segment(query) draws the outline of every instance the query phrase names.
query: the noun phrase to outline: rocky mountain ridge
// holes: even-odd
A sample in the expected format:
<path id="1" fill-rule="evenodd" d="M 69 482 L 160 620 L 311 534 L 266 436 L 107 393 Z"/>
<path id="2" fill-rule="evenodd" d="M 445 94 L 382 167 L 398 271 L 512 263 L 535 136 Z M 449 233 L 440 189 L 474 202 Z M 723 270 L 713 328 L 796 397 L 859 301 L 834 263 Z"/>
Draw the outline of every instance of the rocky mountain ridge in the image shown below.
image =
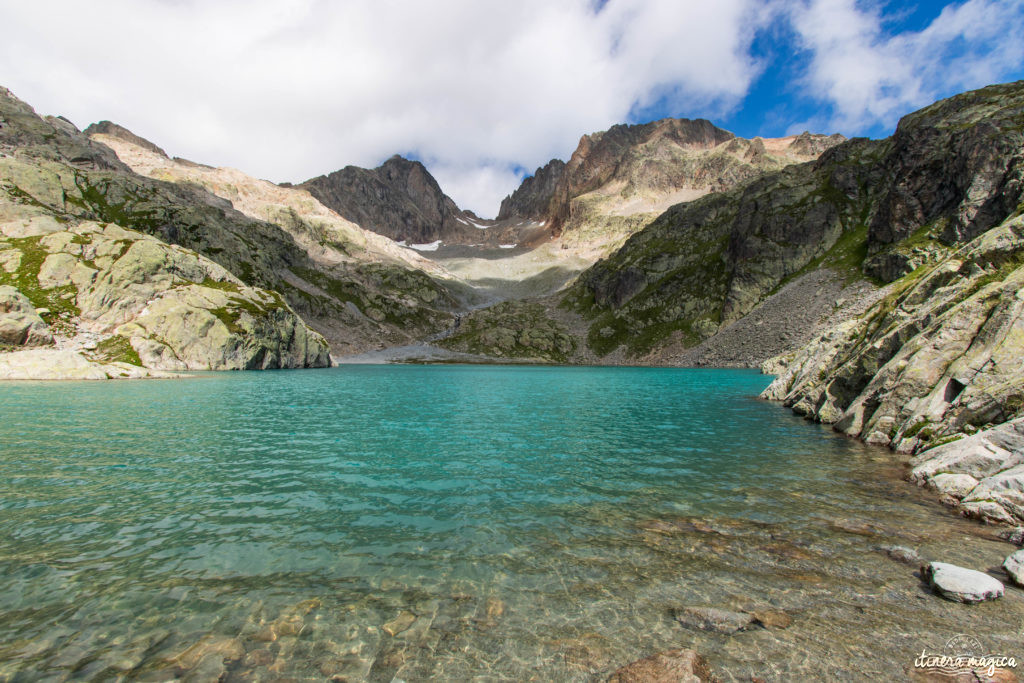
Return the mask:
<path id="1" fill-rule="evenodd" d="M 605 131 L 583 136 L 567 164 L 554 159 L 525 180 L 522 185 L 502 202 L 498 220 L 525 218 L 544 223 L 555 234 L 571 245 L 600 241 L 615 246 L 673 204 L 694 200 L 709 193 L 726 191 L 762 173 L 817 158 L 824 151 L 845 139 L 840 136 L 804 134 L 787 138 L 745 140 L 702 119 L 694 120 L 669 118 L 638 125 L 619 124 Z"/>
<path id="2" fill-rule="evenodd" d="M 298 185 L 347 220 L 399 242 L 419 246 L 442 244 L 493 248 L 503 244 L 535 246 L 568 231 L 576 247 L 597 241 L 613 246 L 671 205 L 730 188 L 767 170 L 816 158 L 827 148 L 841 141 L 843 137 L 805 134 L 776 140 L 743 140 L 705 120 L 665 119 L 641 125 L 617 125 L 606 131 L 584 135 L 568 163 L 555 159 L 524 179 L 520 187 L 503 201 L 496 220 L 487 220 L 459 208 L 443 191 L 422 163 L 395 155 L 373 170 L 349 166 Z"/>
<path id="3" fill-rule="evenodd" d="M 526 221 L 496 221 L 481 219 L 472 212 L 460 209 L 452 199 L 444 194 L 437 182 L 421 162 L 394 155 L 377 168 L 369 169 L 351 166 L 305 181 L 296 187 L 306 190 L 324 205 L 355 224 L 401 243 L 425 248 L 439 243 L 496 247 L 500 244 L 516 244 L 531 240 L 540 226 Z"/>

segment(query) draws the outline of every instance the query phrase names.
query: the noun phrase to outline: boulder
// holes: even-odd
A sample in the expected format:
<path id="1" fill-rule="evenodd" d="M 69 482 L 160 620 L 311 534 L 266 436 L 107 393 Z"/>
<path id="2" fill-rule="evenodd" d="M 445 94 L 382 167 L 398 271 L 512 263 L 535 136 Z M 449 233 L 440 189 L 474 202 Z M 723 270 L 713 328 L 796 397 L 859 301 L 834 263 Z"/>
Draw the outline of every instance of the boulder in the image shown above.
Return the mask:
<path id="1" fill-rule="evenodd" d="M 1010 576 L 1014 583 L 1020 586 L 1024 586 L 1024 550 L 1018 550 L 1005 559 L 1002 566 Z"/>
<path id="2" fill-rule="evenodd" d="M 976 603 L 1001 597 L 1004 593 L 1004 587 L 1002 583 L 985 573 L 942 562 L 931 562 L 922 569 L 925 578 L 931 587 L 948 600 L 965 603 Z"/>
<path id="3" fill-rule="evenodd" d="M 20 346 L 39 346 L 53 344 L 53 336 L 48 326 L 36 311 L 30 300 L 14 287 L 4 285 L 0 287 L 0 345 Z"/>

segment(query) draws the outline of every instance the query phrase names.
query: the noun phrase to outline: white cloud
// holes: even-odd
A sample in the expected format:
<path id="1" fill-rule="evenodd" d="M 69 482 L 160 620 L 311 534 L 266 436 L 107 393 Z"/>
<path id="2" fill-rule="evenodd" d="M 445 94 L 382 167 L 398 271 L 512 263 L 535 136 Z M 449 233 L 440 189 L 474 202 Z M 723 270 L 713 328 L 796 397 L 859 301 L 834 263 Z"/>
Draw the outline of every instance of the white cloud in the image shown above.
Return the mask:
<path id="1" fill-rule="evenodd" d="M 610 0 L 597 11 L 593 0 L 521 0 L 509 3 L 449 0 L 108 0 L 100 5 L 71 0 L 5 3 L 0 51 L 0 82 L 44 113 L 62 113 L 80 126 L 105 118 L 120 123 L 177 155 L 208 163 L 233 166 L 267 179 L 298 181 L 347 165 L 374 166 L 396 152 L 424 158 L 447 192 L 462 205 L 488 217 L 519 182 L 514 168 L 536 168 L 554 157 L 568 159 L 580 135 L 626 120 L 630 112 L 659 102 L 686 114 L 720 119 L 740 105 L 763 67 L 751 54 L 755 34 L 777 22 L 794 27 L 812 56 L 806 90 L 832 105 L 833 118 L 812 117 L 815 129 L 851 129 L 894 118 L 933 99 L 939 89 L 971 87 L 995 80 L 1024 61 L 1022 0 L 974 0 L 948 8 L 923 32 L 888 36 L 881 6 L 839 0 Z"/>
<path id="2" fill-rule="evenodd" d="M 44 113 L 62 113 L 81 126 L 107 117 L 162 145 L 169 153 L 231 167 L 274 180 L 301 180 L 349 164 L 373 166 L 397 151 L 425 158 L 455 201 L 484 215 L 493 215 L 501 198 L 517 185 L 515 166 L 535 168 L 554 156 L 568 157 L 580 135 L 625 120 L 631 108 L 664 97 L 722 112 L 741 100 L 757 70 L 748 52 L 760 14 L 756 0 L 609 2 L 598 12 L 589 0 L 522 0 L 512 3 L 447 0 L 432 2 L 373 0 L 279 2 L 275 0 L 109 0 L 101 6 L 69 0 L 10 3 L 4 9 L 4 40 L 0 48 L 0 81 Z"/>
<path id="3" fill-rule="evenodd" d="M 924 29 L 890 35 L 885 31 L 886 19 L 879 3 L 867 4 L 853 0 L 812 0 L 791 6 L 789 14 L 794 28 L 812 54 L 806 82 L 812 96 L 832 104 L 832 118 L 816 117 L 829 128 L 851 131 L 878 124 L 892 127 L 900 116 L 948 94 L 997 82 L 1024 63 L 1024 41 L 1014 37 L 1024 35 L 1024 4 L 1018 0 L 973 0 L 948 6 Z"/>

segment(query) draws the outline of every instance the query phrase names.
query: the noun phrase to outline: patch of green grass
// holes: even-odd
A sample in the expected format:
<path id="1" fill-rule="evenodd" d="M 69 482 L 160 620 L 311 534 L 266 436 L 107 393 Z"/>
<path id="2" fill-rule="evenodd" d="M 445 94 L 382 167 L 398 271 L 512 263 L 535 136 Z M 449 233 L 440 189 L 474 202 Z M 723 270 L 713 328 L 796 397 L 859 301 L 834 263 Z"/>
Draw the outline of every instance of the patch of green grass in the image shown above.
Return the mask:
<path id="1" fill-rule="evenodd" d="M 240 291 L 239 287 L 235 283 L 228 281 L 222 281 L 214 280 L 208 277 L 200 284 L 204 287 L 232 293 L 239 293 Z"/>
<path id="2" fill-rule="evenodd" d="M 931 423 L 927 420 L 921 420 L 913 425 L 903 433 L 903 438 L 911 438 L 918 435 L 922 430 Z"/>
<path id="3" fill-rule="evenodd" d="M 225 307 L 210 309 L 210 313 L 219 319 L 225 326 L 231 334 L 241 335 L 245 335 L 246 331 L 239 323 L 240 315 L 237 309 Z"/>
<path id="4" fill-rule="evenodd" d="M 115 335 L 101 341 L 94 350 L 89 353 L 92 360 L 103 362 L 120 362 L 143 367 L 143 363 L 127 337 Z"/>
<path id="5" fill-rule="evenodd" d="M 39 244 L 42 237 L 38 237 L 12 238 L 8 240 L 8 244 L 20 251 L 22 255 L 18 269 L 11 274 L 0 268 L 0 284 L 13 286 L 29 299 L 35 308 L 44 308 L 50 311 L 41 316 L 47 323 L 58 328 L 68 324 L 67 320 L 73 316 L 77 316 L 81 313 L 75 302 L 77 291 L 73 285 L 45 289 L 39 285 L 38 274 L 49 252 Z"/>

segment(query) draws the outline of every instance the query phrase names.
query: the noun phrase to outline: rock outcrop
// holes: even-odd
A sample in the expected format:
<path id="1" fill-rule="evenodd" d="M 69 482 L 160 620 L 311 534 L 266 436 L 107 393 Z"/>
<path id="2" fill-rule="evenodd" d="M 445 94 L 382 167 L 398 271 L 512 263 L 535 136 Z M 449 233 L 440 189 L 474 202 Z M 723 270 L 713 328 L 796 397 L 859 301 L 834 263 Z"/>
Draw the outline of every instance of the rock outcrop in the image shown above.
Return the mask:
<path id="1" fill-rule="evenodd" d="M 798 413 L 829 424 L 846 434 L 908 453 L 918 452 L 947 438 L 1014 418 L 1024 403 L 1024 291 L 1024 219 L 1018 216 L 978 237 L 932 266 L 922 268 L 892 284 L 887 295 L 860 317 L 833 328 L 790 357 L 779 360 L 785 367 L 762 396 L 781 401 Z M 948 480 L 948 486 L 964 487 L 964 482 Z"/>
<path id="2" fill-rule="evenodd" d="M 19 347 L 44 346 L 53 343 L 53 337 L 49 328 L 29 299 L 11 285 L 1 285 L 0 290 L 0 346 Z M 6 264 L 11 264 L 16 255 L 10 250 L 4 250 Z"/>
<path id="3" fill-rule="evenodd" d="M 324 338 L 307 327 L 276 292 L 249 287 L 219 265 L 194 252 L 112 224 L 85 221 L 72 225 L 37 219 L 21 219 L 0 224 L 0 249 L 8 265 L 0 274 L 0 299 L 16 302 L 22 318 L 29 318 L 38 344 L 51 344 L 57 347 L 50 355 L 17 355 L 6 362 L 6 378 L 33 376 L 32 363 L 50 363 L 36 373 L 42 378 L 99 378 L 110 376 L 103 363 L 124 364 L 156 370 L 207 370 L 324 367 L 331 363 Z M 39 314 L 40 310 L 50 321 L 49 326 Z M 100 364 L 91 368 L 87 360 Z"/>
<path id="4" fill-rule="evenodd" d="M 989 429 L 923 450 L 910 462 L 913 467 L 909 478 L 920 485 L 931 487 L 950 499 L 968 515 L 990 522 L 1012 524 L 1024 519 L 1024 418 L 1019 418 Z"/>
<path id="5" fill-rule="evenodd" d="M 576 349 L 576 342 L 572 335 L 561 325 L 547 316 L 543 307 L 537 303 L 508 301 L 488 308 L 476 310 L 465 315 L 444 339 L 438 340 L 437 344 L 449 350 L 498 358 L 509 358 L 544 363 L 566 363 Z"/>

